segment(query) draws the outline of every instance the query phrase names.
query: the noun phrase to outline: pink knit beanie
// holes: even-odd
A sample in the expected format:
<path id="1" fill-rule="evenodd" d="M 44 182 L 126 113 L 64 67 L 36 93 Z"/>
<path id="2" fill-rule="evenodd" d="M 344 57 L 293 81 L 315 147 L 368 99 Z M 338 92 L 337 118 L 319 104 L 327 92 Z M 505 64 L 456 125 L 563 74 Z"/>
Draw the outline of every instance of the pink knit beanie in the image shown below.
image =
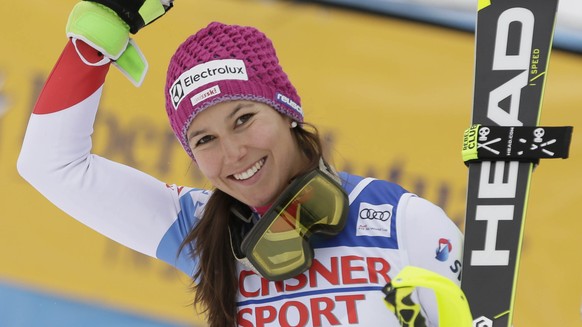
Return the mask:
<path id="1" fill-rule="evenodd" d="M 224 101 L 239 100 L 250 100 L 264 103 L 299 122 L 303 122 L 303 114 L 298 94 L 279 64 L 272 42 L 261 32 L 254 28 L 214 22 L 190 37 L 178 47 L 169 64 L 165 88 L 167 114 L 175 134 L 188 154 L 194 159 L 188 143 L 186 133 L 190 124 L 197 114 L 210 106 Z"/>

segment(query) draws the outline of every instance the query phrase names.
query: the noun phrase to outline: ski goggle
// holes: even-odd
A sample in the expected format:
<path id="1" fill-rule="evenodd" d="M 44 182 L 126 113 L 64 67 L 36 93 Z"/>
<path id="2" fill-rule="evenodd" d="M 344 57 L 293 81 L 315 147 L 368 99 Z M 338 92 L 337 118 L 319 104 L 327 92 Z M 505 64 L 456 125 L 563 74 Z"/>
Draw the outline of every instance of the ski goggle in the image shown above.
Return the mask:
<path id="1" fill-rule="evenodd" d="M 270 280 L 283 280 L 297 275 L 307 270 L 311 265 L 314 253 L 309 241 L 312 234 L 319 233 L 326 235 L 336 235 L 344 228 L 349 208 L 347 195 L 338 183 L 325 172 L 317 169 L 293 180 L 271 207 L 258 221 L 247 234 L 242 241 L 240 249 L 255 270 L 263 277 Z M 237 258 L 242 262 L 246 259 Z"/>

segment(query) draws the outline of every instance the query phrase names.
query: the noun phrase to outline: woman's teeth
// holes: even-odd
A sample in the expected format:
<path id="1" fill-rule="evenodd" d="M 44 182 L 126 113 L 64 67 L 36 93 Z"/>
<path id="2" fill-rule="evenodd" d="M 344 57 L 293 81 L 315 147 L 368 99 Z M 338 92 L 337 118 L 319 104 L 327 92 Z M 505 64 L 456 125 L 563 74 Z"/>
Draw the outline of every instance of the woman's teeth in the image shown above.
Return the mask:
<path id="1" fill-rule="evenodd" d="M 262 167 L 265 161 L 265 159 L 261 159 L 250 168 L 246 171 L 241 173 L 233 174 L 233 177 L 237 180 L 245 180 L 250 178 L 255 175 L 257 171 L 259 171 Z"/>

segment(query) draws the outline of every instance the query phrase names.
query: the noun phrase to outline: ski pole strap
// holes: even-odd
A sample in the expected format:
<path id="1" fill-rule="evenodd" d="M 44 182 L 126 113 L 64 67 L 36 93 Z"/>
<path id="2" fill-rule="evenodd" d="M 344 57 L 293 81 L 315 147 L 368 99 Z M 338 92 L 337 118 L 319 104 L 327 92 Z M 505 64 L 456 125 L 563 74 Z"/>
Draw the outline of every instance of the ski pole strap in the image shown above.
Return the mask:
<path id="1" fill-rule="evenodd" d="M 571 138 L 573 126 L 550 127 L 530 126 L 484 126 L 479 124 L 475 124 L 465 131 L 463 141 L 462 156 L 465 163 L 485 161 L 516 161 L 538 163 L 540 158 L 568 158 Z"/>

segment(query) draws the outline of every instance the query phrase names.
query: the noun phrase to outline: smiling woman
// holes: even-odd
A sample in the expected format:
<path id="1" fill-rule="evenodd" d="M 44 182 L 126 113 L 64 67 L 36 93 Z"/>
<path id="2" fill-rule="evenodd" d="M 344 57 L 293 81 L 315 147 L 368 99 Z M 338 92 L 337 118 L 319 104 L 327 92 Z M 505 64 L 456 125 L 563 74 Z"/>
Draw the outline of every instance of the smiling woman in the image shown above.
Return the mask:
<path id="1" fill-rule="evenodd" d="M 189 129 L 193 136 L 190 140 L 193 155 L 199 168 L 214 186 L 245 203 L 255 207 L 269 205 L 291 180 L 301 172 L 307 170 L 308 160 L 293 138 L 290 119 L 281 115 L 265 104 L 254 102 L 228 101 L 218 104 L 201 113 L 192 123 Z"/>
<path id="2" fill-rule="evenodd" d="M 125 246 L 173 265 L 192 278 L 196 304 L 205 308 L 210 326 L 340 325 L 365 326 L 398 326 L 404 315 L 398 302 L 389 308 L 384 305 L 382 289 L 407 266 L 418 266 L 440 274 L 459 284 L 462 236 L 459 230 L 440 208 L 391 182 L 336 172 L 324 156 L 317 129 L 305 121 L 299 95 L 280 64 L 271 41 L 257 28 L 213 22 L 180 44 L 170 61 L 165 87 L 166 109 L 173 131 L 186 152 L 213 186 L 212 190 L 170 185 L 125 165 L 92 154 L 92 132 L 111 59 L 122 69 L 128 68 L 124 52 L 140 51 L 129 39 L 127 23 L 103 5 L 89 6 L 85 3 L 73 17 L 89 16 L 97 27 L 88 32 L 81 28 L 72 29 L 89 35 L 72 35 L 43 90 L 30 119 L 18 164 L 20 174 L 57 206 L 82 223 Z M 440 319 L 434 296 L 429 289 L 418 289 L 409 297 L 399 299 L 423 314 L 417 317 L 416 325 L 437 326 Z M 111 36 L 104 32 L 110 24 L 125 32 L 126 46 L 119 57 L 105 51 Z M 81 20 L 69 20 L 69 25 L 80 24 Z"/>

